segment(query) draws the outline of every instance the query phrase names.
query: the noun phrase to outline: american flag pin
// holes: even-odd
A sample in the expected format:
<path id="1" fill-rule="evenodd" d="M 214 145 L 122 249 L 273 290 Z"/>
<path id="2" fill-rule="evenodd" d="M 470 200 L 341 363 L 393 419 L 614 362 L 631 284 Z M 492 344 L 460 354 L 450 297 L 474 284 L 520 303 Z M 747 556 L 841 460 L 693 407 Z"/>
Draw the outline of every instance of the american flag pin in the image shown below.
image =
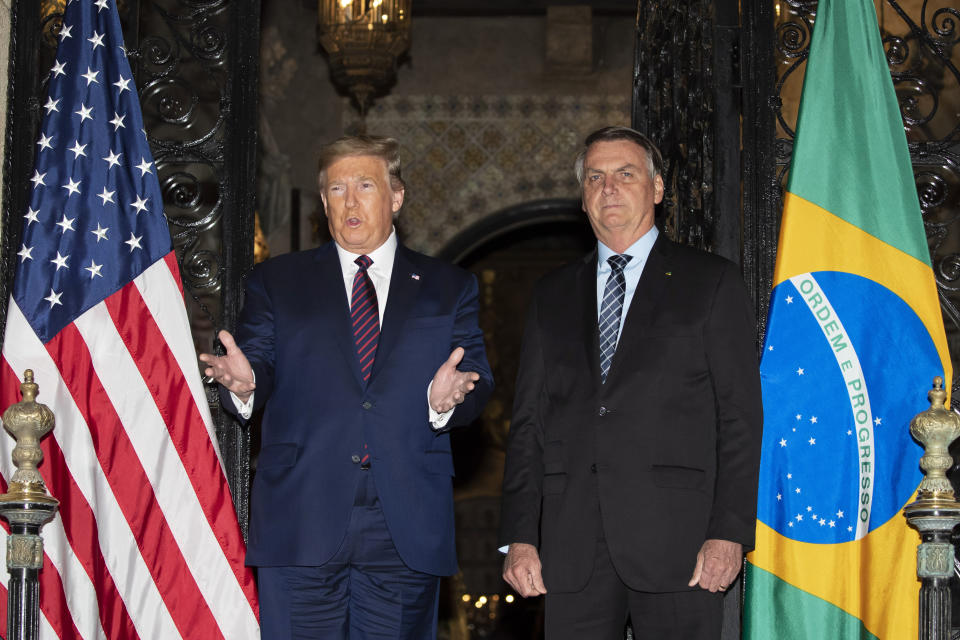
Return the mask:
<path id="1" fill-rule="evenodd" d="M 413 280 L 420 280 L 420 275 L 416 273 L 411 273 L 410 276 Z"/>

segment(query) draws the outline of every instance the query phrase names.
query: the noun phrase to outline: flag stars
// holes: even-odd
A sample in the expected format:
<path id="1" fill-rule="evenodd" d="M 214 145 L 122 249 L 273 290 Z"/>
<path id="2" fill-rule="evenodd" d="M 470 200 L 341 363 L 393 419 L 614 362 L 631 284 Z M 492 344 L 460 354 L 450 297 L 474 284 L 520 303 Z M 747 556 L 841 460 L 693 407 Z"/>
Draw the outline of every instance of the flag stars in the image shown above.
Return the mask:
<path id="1" fill-rule="evenodd" d="M 846 435 L 852 435 L 852 430 L 848 429 L 846 433 L 848 434 Z"/>
<path id="2" fill-rule="evenodd" d="M 61 42 L 67 39 L 72 37 L 71 31 L 72 29 L 72 25 L 61 25 L 60 34 Z"/>
<path id="3" fill-rule="evenodd" d="M 96 196 L 102 200 L 102 205 L 105 206 L 109 203 L 115 203 L 113 197 L 116 192 L 114 191 L 108 191 L 104 185 L 102 192 Z"/>
<path id="4" fill-rule="evenodd" d="M 819 520 L 819 524 L 821 527 L 825 526 L 826 522 L 826 520 L 822 518 Z"/>
<path id="5" fill-rule="evenodd" d="M 113 119 L 108 122 L 111 124 L 113 124 L 115 128 L 115 132 L 121 128 L 125 128 L 124 121 L 125 116 L 115 112 L 115 115 Z"/>
<path id="6" fill-rule="evenodd" d="M 830 520 L 828 524 L 830 528 L 835 528 L 836 526 L 836 524 L 834 520 Z"/>
<path id="7" fill-rule="evenodd" d="M 140 244 L 140 240 L 142 240 L 143 236 L 135 236 L 133 232 L 131 232 L 131 238 L 123 243 L 130 245 L 130 252 L 132 253 L 134 249 L 142 249 Z"/>
<path id="8" fill-rule="evenodd" d="M 812 506 L 809 506 L 809 504 L 806 508 L 807 512 L 812 512 Z"/>
<path id="9" fill-rule="evenodd" d="M 87 106 L 81 102 L 81 109 L 73 113 L 80 115 L 81 119 L 81 123 L 87 119 L 92 119 L 92 107 L 85 107 Z"/>
<path id="10" fill-rule="evenodd" d="M 121 75 L 119 80 L 112 85 L 118 87 L 118 95 L 122 95 L 123 91 L 130 91 L 129 85 L 130 81 L 130 78 L 125 78 Z"/>
<path id="11" fill-rule="evenodd" d="M 33 247 L 28 247 L 23 243 L 20 250 L 17 254 L 21 259 L 21 264 L 27 260 L 33 260 L 32 253 Z"/>
<path id="12" fill-rule="evenodd" d="M 27 222 L 27 226 L 34 222 L 39 222 L 38 218 L 39 210 L 33 210 L 32 207 L 28 207 L 28 212 L 23 216 Z"/>
<path id="13" fill-rule="evenodd" d="M 808 441 L 808 443 L 812 446 L 816 444 L 816 442 L 815 438 L 811 437 Z"/>
<path id="14" fill-rule="evenodd" d="M 55 226 L 60 226 L 62 229 L 62 233 L 66 233 L 66 231 L 76 231 L 73 228 L 73 224 L 76 218 L 70 219 L 64 214 L 61 221 L 57 222 Z"/>
<path id="15" fill-rule="evenodd" d="M 152 163 L 147 161 L 142 156 L 140 165 L 136 165 L 136 168 L 141 171 L 141 177 L 145 176 L 148 173 L 152 173 L 151 169 Z"/>
<path id="16" fill-rule="evenodd" d="M 772 352 L 774 350 L 774 346 L 773 345 L 769 345 L 767 349 Z"/>
<path id="17" fill-rule="evenodd" d="M 108 163 L 108 170 L 114 166 L 119 166 L 119 160 L 122 154 L 116 154 L 111 148 L 109 155 L 102 159 Z"/>
<path id="18" fill-rule="evenodd" d="M 85 149 L 87 145 L 80 145 L 79 141 L 76 139 L 74 146 L 68 149 L 70 151 L 75 154 L 75 160 L 81 156 L 86 157 Z"/>
<path id="19" fill-rule="evenodd" d="M 55 61 L 55 63 L 51 69 L 51 73 L 53 76 L 55 78 L 61 75 L 66 75 L 65 69 L 66 65 L 66 62 Z"/>
<path id="20" fill-rule="evenodd" d="M 842 519 L 844 517 L 844 513 L 842 510 L 838 510 L 838 511 L 836 514 L 838 519 Z"/>
<path id="21" fill-rule="evenodd" d="M 62 305 L 60 299 L 62 295 L 62 292 L 58 293 L 51 288 L 50 293 L 44 300 L 50 302 L 50 310 L 56 305 Z"/>
<path id="22" fill-rule="evenodd" d="M 848 526 L 847 529 L 848 532 L 852 532 L 853 529 L 852 526 Z"/>
<path id="23" fill-rule="evenodd" d="M 793 303 L 793 297 L 788 295 L 785 299 L 788 305 Z"/>
<path id="24" fill-rule="evenodd" d="M 795 517 L 796 521 L 798 522 L 802 522 L 803 520 L 803 515 L 798 513 Z"/>
<path id="25" fill-rule="evenodd" d="M 60 99 L 55 100 L 51 97 L 49 97 L 44 107 L 46 110 L 47 115 L 49 115 L 53 112 L 59 112 L 59 105 Z"/>
<path id="26" fill-rule="evenodd" d="M 787 479 L 792 479 L 792 473 L 788 473 L 787 475 Z"/>
<path id="27" fill-rule="evenodd" d="M 809 420 L 811 424 L 815 424 L 819 421 L 818 420 L 817 416 L 812 416 Z"/>
<path id="28" fill-rule="evenodd" d="M 68 197 L 76 193 L 79 193 L 79 187 L 81 183 L 80 181 L 74 181 L 71 177 L 66 184 L 61 187 L 67 189 L 68 193 Z"/>
<path id="29" fill-rule="evenodd" d="M 802 419 L 802 414 L 798 413 L 797 415 L 796 413 L 795 419 L 798 421 Z"/>
<path id="30" fill-rule="evenodd" d="M 87 40 L 93 44 L 93 50 L 95 51 L 98 46 L 104 46 L 103 39 L 105 34 L 100 34 L 93 30 L 93 36 Z"/>
<path id="31" fill-rule="evenodd" d="M 98 0 L 94 3 L 98 8 L 98 15 L 100 10 L 106 9 L 108 6 L 107 0 Z"/>
<path id="32" fill-rule="evenodd" d="M 879 426 L 882 424 L 882 420 L 880 417 L 876 417 L 874 420 L 874 422 L 875 426 Z"/>
<path id="33" fill-rule="evenodd" d="M 137 210 L 137 214 L 147 210 L 146 205 L 149 199 L 145 199 L 138 195 L 137 200 L 134 202 L 130 203 L 130 206 L 135 208 Z"/>
<path id="34" fill-rule="evenodd" d="M 100 272 L 102 268 L 103 264 L 97 265 L 94 260 L 91 260 L 91 263 L 89 267 L 85 267 L 84 269 L 90 272 L 91 276 L 90 275 L 91 280 L 95 277 L 103 277 Z"/>
<path id="35" fill-rule="evenodd" d="M 70 256 L 62 256 L 58 250 L 56 258 L 49 261 L 56 265 L 56 271 L 58 271 L 62 268 L 69 269 L 67 262 Z"/>
<path id="36" fill-rule="evenodd" d="M 801 494 L 801 488 L 797 487 L 795 490 L 796 495 L 797 494 Z"/>
<path id="37" fill-rule="evenodd" d="M 799 376 L 803 376 L 804 374 L 805 373 L 803 368 L 798 368 L 796 372 Z"/>
<path id="38" fill-rule="evenodd" d="M 89 66 L 87 72 L 88 73 L 80 75 L 87 81 L 87 87 L 92 83 L 100 84 L 96 77 L 99 75 L 99 71 L 93 71 Z"/>
<path id="39" fill-rule="evenodd" d="M 30 179 L 33 183 L 34 187 L 35 188 L 39 186 L 46 186 L 44 180 L 46 173 L 41 174 L 36 169 L 34 176 Z"/>
<path id="40" fill-rule="evenodd" d="M 53 149 L 51 142 L 53 140 L 52 136 L 48 136 L 41 132 L 41 136 L 37 143 L 38 146 L 40 146 L 40 150 L 42 151 L 46 149 Z"/>
<path id="41" fill-rule="evenodd" d="M 779 441 L 779 442 L 780 447 L 782 448 L 787 446 L 787 440 L 783 438 Z"/>
<path id="42" fill-rule="evenodd" d="M 776 497 L 777 501 L 782 501 L 782 493 L 778 493 Z"/>
<path id="43" fill-rule="evenodd" d="M 98 221 L 97 229 L 89 231 L 97 237 L 96 243 L 98 243 L 102 240 L 107 240 L 107 233 L 109 230 L 109 228 L 103 228 Z"/>

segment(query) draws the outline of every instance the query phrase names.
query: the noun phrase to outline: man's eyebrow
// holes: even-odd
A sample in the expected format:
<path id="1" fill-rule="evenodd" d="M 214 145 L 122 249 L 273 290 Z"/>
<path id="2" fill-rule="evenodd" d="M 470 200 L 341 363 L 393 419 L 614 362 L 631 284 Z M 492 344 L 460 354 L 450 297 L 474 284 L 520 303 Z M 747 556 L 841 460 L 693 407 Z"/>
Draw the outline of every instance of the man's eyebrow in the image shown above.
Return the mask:
<path id="1" fill-rule="evenodd" d="M 637 170 L 638 166 L 631 163 L 628 163 L 624 165 L 616 168 L 612 171 L 617 172 L 622 171 L 626 169 L 632 169 Z M 590 167 L 586 167 L 586 172 L 599 173 L 605 173 L 602 170 Z"/>

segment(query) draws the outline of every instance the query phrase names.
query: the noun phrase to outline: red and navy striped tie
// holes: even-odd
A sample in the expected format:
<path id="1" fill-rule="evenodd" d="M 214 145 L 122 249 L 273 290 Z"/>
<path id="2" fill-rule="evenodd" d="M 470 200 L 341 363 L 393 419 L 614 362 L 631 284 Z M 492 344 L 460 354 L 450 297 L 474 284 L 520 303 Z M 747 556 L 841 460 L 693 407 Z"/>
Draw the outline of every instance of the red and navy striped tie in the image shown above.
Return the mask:
<path id="1" fill-rule="evenodd" d="M 372 260 L 366 255 L 361 255 L 355 261 L 359 268 L 354 279 L 351 297 L 351 316 L 354 336 L 361 373 L 364 383 L 368 382 L 371 372 L 376 352 L 380 330 L 377 296 L 372 282 L 367 272 Z"/>

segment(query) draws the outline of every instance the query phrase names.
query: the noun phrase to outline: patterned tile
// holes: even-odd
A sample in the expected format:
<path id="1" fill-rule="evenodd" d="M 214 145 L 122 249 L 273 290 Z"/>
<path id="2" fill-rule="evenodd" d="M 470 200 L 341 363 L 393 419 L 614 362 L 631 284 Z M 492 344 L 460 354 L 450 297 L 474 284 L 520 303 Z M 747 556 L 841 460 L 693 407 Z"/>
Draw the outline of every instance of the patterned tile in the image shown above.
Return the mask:
<path id="1" fill-rule="evenodd" d="M 379 98 L 368 113 L 366 125 L 369 133 L 395 136 L 402 144 L 403 175 L 410 187 L 398 223 L 405 242 L 413 248 L 433 255 L 465 228 L 507 207 L 542 198 L 577 197 L 579 191 L 572 174 L 573 161 L 585 135 L 602 126 L 629 123 L 630 99 L 626 96 L 569 95 L 475 96 L 441 95 L 408 95 Z M 344 130 L 357 129 L 357 117 L 353 109 L 344 108 Z"/>

